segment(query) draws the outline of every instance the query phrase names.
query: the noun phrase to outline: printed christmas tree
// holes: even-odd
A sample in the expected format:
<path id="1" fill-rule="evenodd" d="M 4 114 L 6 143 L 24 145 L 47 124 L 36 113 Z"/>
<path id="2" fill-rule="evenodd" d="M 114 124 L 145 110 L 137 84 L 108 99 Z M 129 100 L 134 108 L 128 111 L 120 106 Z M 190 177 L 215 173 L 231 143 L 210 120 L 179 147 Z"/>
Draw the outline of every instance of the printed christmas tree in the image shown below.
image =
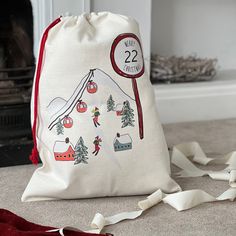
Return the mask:
<path id="1" fill-rule="evenodd" d="M 134 119 L 134 111 L 130 106 L 130 104 L 128 100 L 126 101 L 125 101 L 123 106 L 122 113 L 122 119 L 121 117 L 122 124 L 122 128 L 126 127 L 127 126 L 132 126 L 133 128 L 135 120 Z"/>
<path id="2" fill-rule="evenodd" d="M 75 147 L 75 152 L 74 157 L 75 161 L 74 163 L 75 165 L 81 163 L 83 163 L 88 164 L 87 159 L 88 161 L 88 153 L 87 149 L 89 149 L 85 146 L 84 141 L 82 137 L 80 137 Z"/>
<path id="3" fill-rule="evenodd" d="M 109 112 L 110 111 L 114 111 L 115 107 L 115 103 L 113 99 L 112 95 L 110 95 L 107 101 L 107 111 Z"/>
<path id="4" fill-rule="evenodd" d="M 60 118 L 56 126 L 57 134 L 58 135 L 62 134 L 63 136 L 64 132 L 64 127 L 62 123 L 62 121 Z"/>

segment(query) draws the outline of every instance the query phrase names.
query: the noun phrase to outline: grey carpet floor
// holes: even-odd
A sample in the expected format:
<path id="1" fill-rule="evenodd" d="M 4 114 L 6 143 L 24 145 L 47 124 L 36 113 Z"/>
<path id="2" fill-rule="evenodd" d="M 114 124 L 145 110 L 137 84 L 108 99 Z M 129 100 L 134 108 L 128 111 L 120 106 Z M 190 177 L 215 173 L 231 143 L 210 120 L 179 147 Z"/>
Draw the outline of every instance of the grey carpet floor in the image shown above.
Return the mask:
<path id="1" fill-rule="evenodd" d="M 97 198 L 99 199 L 51 201 L 23 203 L 20 200 L 21 195 L 33 172 L 36 168 L 30 164 L 25 166 L 9 167 L 0 169 L 0 208 L 4 208 L 12 211 L 30 221 L 41 224 L 61 227 L 66 225 L 78 227 L 82 229 L 87 229 L 91 220 L 96 212 L 100 212 L 107 216 L 118 212 L 137 209 L 136 203 L 145 197 L 141 196 L 131 197 Z M 187 211 L 182 212 L 178 212 L 168 205 L 162 203 L 146 212 L 143 216 L 133 221 L 125 221 L 117 225 L 111 226 L 106 228 L 106 232 L 111 232 L 116 236 L 143 235 L 147 236 L 164 235 L 189 235 L 204 235 L 211 236 L 236 235 L 236 202 L 221 202 L 204 204 Z M 236 119 L 230 120 L 199 122 L 165 125 L 164 130 L 169 147 L 181 142 L 194 140 L 199 141 L 205 151 L 210 155 L 220 156 L 223 154 L 236 149 Z M 177 179 L 177 182 L 185 189 L 201 188 L 212 194 L 217 195 L 221 193 L 228 188 L 228 183 L 221 181 L 214 181 L 205 176 L 200 178 Z"/>

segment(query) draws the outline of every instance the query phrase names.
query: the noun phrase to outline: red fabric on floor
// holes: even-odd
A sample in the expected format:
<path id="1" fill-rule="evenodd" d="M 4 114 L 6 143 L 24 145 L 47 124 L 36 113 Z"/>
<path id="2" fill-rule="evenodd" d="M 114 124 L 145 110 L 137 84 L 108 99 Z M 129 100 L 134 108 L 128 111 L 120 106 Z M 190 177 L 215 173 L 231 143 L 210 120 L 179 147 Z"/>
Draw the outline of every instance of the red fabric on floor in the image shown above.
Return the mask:
<path id="1" fill-rule="evenodd" d="M 59 232 L 46 232 L 47 230 L 56 229 L 48 226 L 44 226 L 32 223 L 20 217 L 9 211 L 4 209 L 0 209 L 0 235 L 3 236 L 52 236 L 56 236 L 60 235 Z M 67 236 L 97 236 L 99 235 L 97 234 L 93 234 L 81 232 L 68 231 L 64 231 L 64 235 Z M 103 234 L 98 234 L 102 235 L 106 236 Z"/>

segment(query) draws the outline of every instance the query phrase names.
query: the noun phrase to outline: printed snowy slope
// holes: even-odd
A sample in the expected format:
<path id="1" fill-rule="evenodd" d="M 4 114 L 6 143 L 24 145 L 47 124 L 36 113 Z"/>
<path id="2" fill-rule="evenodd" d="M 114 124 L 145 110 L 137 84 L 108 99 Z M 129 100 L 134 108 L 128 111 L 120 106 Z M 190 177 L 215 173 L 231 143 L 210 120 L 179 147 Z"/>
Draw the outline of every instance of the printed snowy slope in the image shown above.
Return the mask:
<path id="1" fill-rule="evenodd" d="M 70 114 L 73 110 L 79 101 L 83 99 L 85 95 L 87 86 L 90 81 L 94 81 L 98 86 L 99 87 L 106 87 L 117 94 L 119 97 L 121 103 L 124 101 L 128 100 L 130 102 L 135 102 L 134 98 L 132 97 L 123 90 L 111 77 L 101 70 L 99 69 L 92 69 L 88 74 L 83 77 L 74 91 L 71 96 L 68 100 L 64 100 L 68 98 L 64 98 L 58 97 L 51 101 L 47 108 L 50 115 L 51 115 L 50 120 L 49 128 L 50 130 L 55 126 L 59 119 L 62 119 Z M 98 98 L 99 102 L 100 98 Z"/>

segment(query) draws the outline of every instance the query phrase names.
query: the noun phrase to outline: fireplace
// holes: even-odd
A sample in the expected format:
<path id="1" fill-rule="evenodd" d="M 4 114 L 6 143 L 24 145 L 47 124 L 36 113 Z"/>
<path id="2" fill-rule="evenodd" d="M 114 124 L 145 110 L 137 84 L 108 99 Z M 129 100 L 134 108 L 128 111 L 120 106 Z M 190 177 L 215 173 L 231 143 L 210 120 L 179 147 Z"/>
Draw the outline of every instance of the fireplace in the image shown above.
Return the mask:
<path id="1" fill-rule="evenodd" d="M 29 163 L 28 157 L 32 147 L 32 143 L 30 121 L 30 99 L 35 66 L 33 50 L 33 16 L 31 2 L 30 0 L 23 0 L 19 1 L 15 0 L 9 0 L 0 3 L 1 7 L 0 14 L 0 157 L 0 167 L 5 166 L 23 164 Z"/>

